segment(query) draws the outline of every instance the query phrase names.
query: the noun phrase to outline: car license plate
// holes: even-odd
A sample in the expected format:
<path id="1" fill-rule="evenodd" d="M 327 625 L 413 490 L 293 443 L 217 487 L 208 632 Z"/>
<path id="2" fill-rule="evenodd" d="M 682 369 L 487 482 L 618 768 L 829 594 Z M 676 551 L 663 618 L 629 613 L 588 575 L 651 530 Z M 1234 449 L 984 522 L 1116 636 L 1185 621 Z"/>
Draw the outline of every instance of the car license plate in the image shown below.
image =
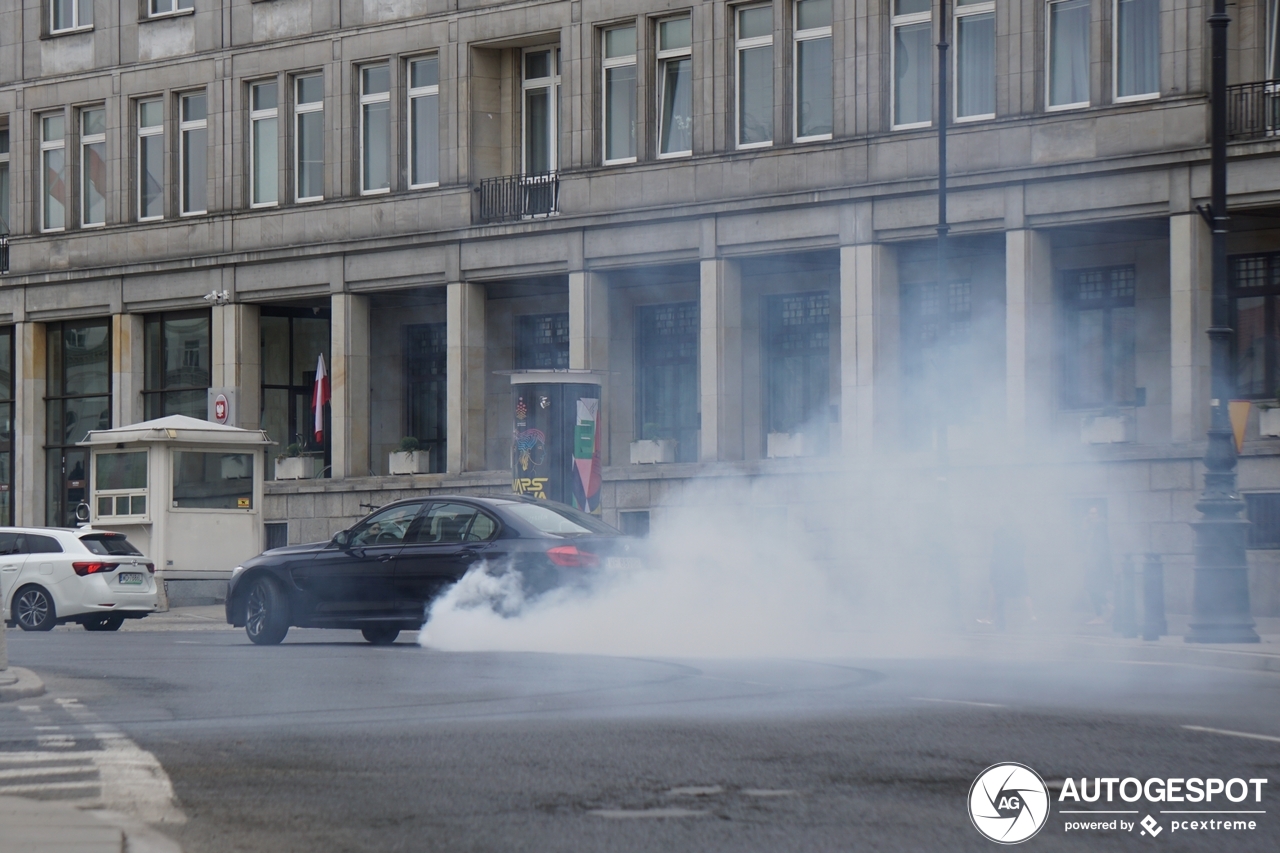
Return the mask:
<path id="1" fill-rule="evenodd" d="M 606 568 L 610 570 L 620 570 L 624 571 L 637 570 L 641 568 L 641 562 L 639 558 L 631 557 L 606 557 Z"/>
<path id="2" fill-rule="evenodd" d="M 119 585 L 142 585 L 144 578 L 143 573 L 132 572 L 122 572 L 117 575 Z"/>

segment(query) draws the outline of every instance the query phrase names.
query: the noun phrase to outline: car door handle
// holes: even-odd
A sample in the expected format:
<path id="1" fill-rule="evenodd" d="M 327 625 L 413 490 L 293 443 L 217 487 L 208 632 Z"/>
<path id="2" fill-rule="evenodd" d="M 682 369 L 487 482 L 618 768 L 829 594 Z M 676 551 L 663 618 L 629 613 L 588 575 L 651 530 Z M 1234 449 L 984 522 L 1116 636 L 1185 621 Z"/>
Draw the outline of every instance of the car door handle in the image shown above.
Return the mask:
<path id="1" fill-rule="evenodd" d="M 458 552 L 459 559 L 467 563 L 474 562 L 479 556 L 478 551 L 472 548 L 465 548 Z"/>
<path id="2" fill-rule="evenodd" d="M 395 555 L 391 554 L 382 554 L 377 557 L 378 561 L 382 562 L 386 562 L 394 559 Z"/>

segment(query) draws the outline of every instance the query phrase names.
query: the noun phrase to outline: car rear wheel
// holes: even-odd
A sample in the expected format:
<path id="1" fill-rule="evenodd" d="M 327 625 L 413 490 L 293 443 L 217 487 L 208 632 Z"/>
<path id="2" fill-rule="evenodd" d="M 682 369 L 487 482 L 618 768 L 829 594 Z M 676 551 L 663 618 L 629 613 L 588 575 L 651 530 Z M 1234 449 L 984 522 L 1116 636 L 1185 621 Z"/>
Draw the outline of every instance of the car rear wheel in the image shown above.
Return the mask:
<path id="1" fill-rule="evenodd" d="M 84 628 L 88 631 L 117 631 L 123 624 L 125 620 L 125 616 L 118 614 L 106 614 L 89 618 L 82 622 Z"/>
<path id="2" fill-rule="evenodd" d="M 394 643 L 400 633 L 400 629 L 389 627 L 377 626 L 373 627 L 362 628 L 362 633 L 365 639 L 372 644 L 377 645 L 388 645 Z"/>
<path id="3" fill-rule="evenodd" d="M 245 624 L 246 632 L 250 640 L 256 644 L 265 645 L 278 644 L 283 640 L 289 629 L 289 617 L 287 600 L 277 584 L 269 578 L 262 577 L 253 581 L 246 596 Z"/>
<path id="4" fill-rule="evenodd" d="M 48 592 L 40 587 L 32 586 L 19 591 L 12 602 L 12 610 L 19 627 L 26 631 L 50 631 L 56 624 L 57 618 L 54 604 Z"/>

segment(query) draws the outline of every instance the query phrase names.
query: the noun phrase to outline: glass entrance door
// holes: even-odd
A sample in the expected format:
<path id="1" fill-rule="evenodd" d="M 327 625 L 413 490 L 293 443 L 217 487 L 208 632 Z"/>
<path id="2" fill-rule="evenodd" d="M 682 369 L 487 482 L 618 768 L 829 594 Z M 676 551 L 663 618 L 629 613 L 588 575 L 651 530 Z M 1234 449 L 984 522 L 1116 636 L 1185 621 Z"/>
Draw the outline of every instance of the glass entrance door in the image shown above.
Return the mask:
<path id="1" fill-rule="evenodd" d="M 48 392 L 46 398 L 46 525 L 75 527 L 77 506 L 87 499 L 89 479 L 87 450 L 76 446 L 91 431 L 111 428 L 111 347 L 110 320 L 103 318 L 50 324 L 46 327 Z"/>

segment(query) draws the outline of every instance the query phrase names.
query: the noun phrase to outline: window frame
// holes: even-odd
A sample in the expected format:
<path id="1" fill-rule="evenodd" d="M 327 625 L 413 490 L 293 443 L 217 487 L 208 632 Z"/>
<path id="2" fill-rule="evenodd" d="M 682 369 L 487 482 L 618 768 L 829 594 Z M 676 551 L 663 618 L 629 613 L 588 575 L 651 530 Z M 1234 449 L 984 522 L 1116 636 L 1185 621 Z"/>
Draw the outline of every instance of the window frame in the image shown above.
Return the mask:
<path id="1" fill-rule="evenodd" d="M 928 121 L 923 121 L 900 123 L 896 122 L 898 89 L 897 70 L 897 33 L 899 29 L 926 23 L 930 24 L 932 34 L 933 8 L 932 1 L 927 11 L 899 14 L 893 11 L 898 0 L 890 0 L 890 16 L 889 72 L 890 92 L 889 108 L 891 131 L 902 131 L 929 128 L 934 125 L 933 118 L 936 107 L 932 93 Z M 931 52 L 930 65 L 931 70 L 933 61 Z"/>
<path id="2" fill-rule="evenodd" d="M 325 96 L 323 92 L 325 75 L 322 71 L 298 73 L 292 77 L 292 87 L 294 119 L 293 128 L 293 148 L 294 203 L 312 203 L 324 200 L 324 170 L 325 162 L 322 158 L 321 179 L 321 191 L 319 195 L 301 196 L 301 175 L 302 135 L 301 128 L 303 117 L 316 113 L 321 114 L 321 153 L 323 158 L 325 142 L 324 124 Z M 301 97 L 301 87 L 302 81 L 319 77 L 322 87 L 322 94 L 318 101 L 302 102 Z"/>
<path id="3" fill-rule="evenodd" d="M 662 151 L 664 103 L 666 87 L 666 66 L 669 61 L 688 58 L 689 62 L 691 85 L 694 77 L 692 50 L 692 15 L 690 11 L 683 14 L 666 16 L 655 19 L 654 25 L 657 33 L 654 55 L 656 68 L 655 78 L 657 83 L 655 87 L 657 144 L 656 149 L 658 159 L 675 159 L 693 156 L 694 128 L 690 126 L 690 149 L 666 152 Z M 690 45 L 678 48 L 661 49 L 661 28 L 664 23 L 687 18 L 690 25 Z M 694 116 L 691 110 L 691 124 Z"/>
<path id="4" fill-rule="evenodd" d="M 67 227 L 69 193 L 66 179 L 67 165 L 66 151 L 67 147 L 67 114 L 65 109 L 60 109 L 36 114 L 36 123 L 39 142 L 39 157 L 40 183 L 38 221 L 40 233 L 56 233 L 65 231 Z M 60 179 L 63 185 L 64 199 L 62 203 L 62 224 L 58 226 L 47 226 L 48 216 L 48 198 L 50 197 L 49 170 L 46 165 L 49 154 L 55 151 L 62 151 L 63 162 Z M 62 136 L 56 140 L 46 140 L 45 121 L 56 116 L 61 117 L 63 124 Z"/>
<path id="5" fill-rule="evenodd" d="M 212 385 L 212 355 L 213 341 L 211 308 L 161 312 L 143 315 L 143 386 L 140 392 L 143 399 L 144 416 L 148 419 L 164 417 L 167 395 L 187 391 L 207 391 Z M 209 383 L 204 385 L 167 385 L 164 381 L 164 371 L 168 358 L 168 339 L 165 326 L 168 322 L 201 318 L 206 321 L 206 337 Z M 158 326 L 159 353 L 154 353 L 159 360 L 158 370 L 161 378 L 160 387 L 150 387 L 150 380 L 152 375 L 147 327 L 154 323 Z M 158 400 L 158 404 L 151 401 Z"/>
<path id="6" fill-rule="evenodd" d="M 165 18 L 193 14 L 194 12 L 194 0 L 147 0 L 147 19 Z M 162 11 L 157 8 L 160 3 L 167 3 L 171 8 Z"/>
<path id="7" fill-rule="evenodd" d="M 439 175 L 440 169 L 440 147 L 439 133 L 434 141 L 437 158 L 437 177 L 435 181 L 414 183 L 416 143 L 415 129 L 413 121 L 415 99 L 435 96 L 437 113 L 437 132 L 439 128 L 440 90 L 439 81 L 439 74 L 442 64 L 437 52 L 408 58 L 406 62 L 406 115 L 405 119 L 408 162 L 409 189 L 421 189 L 434 188 L 440 185 Z M 412 68 L 415 63 L 433 60 L 437 63 L 437 82 L 433 85 L 414 87 L 412 83 Z"/>
<path id="8" fill-rule="evenodd" d="M 178 93 L 179 145 L 178 171 L 179 175 L 179 215 L 184 217 L 207 214 L 208 210 L 207 166 L 208 150 L 207 134 L 208 130 L 208 96 L 205 90 Z M 188 157 L 188 133 L 203 130 L 207 133 L 204 154 L 206 163 L 205 207 L 198 210 L 187 210 L 187 183 L 186 164 Z M 196 97 L 205 98 L 205 119 L 186 119 L 187 112 L 186 107 L 188 99 Z"/>
<path id="9" fill-rule="evenodd" d="M 604 166 L 624 165 L 637 162 L 639 151 L 639 115 L 633 116 L 634 124 L 632 142 L 636 154 L 629 157 L 609 159 L 608 154 L 608 132 L 610 113 L 610 105 L 608 81 L 608 72 L 613 69 L 629 67 L 635 68 L 636 104 L 638 113 L 639 75 L 638 65 L 640 28 L 633 21 L 599 28 L 601 57 L 600 77 L 601 95 L 601 122 L 600 127 L 601 161 Z M 607 39 L 609 33 L 630 28 L 635 32 L 636 46 L 631 54 L 613 57 L 607 55 Z"/>
<path id="10" fill-rule="evenodd" d="M 772 147 L 776 137 L 772 113 L 776 103 L 776 92 L 771 92 L 770 123 L 770 140 L 750 143 L 742 143 L 742 57 L 746 51 L 763 47 L 769 47 L 772 60 L 770 67 L 770 85 L 772 89 L 773 73 L 776 63 L 773 52 L 775 39 L 775 32 L 772 26 L 768 35 L 743 38 L 739 35 L 743 13 L 760 9 L 769 9 L 772 16 L 773 6 L 772 1 L 762 3 L 748 3 L 731 7 L 733 19 L 734 131 L 734 150 L 751 150 Z"/>
<path id="11" fill-rule="evenodd" d="M 106 191 L 103 187 L 103 221 L 95 222 L 89 221 L 88 214 L 89 197 L 85 189 L 89 177 L 88 166 L 88 149 L 90 145 L 102 144 L 104 153 L 104 167 L 105 163 L 106 129 L 106 108 L 102 103 L 79 107 L 79 141 L 80 199 L 79 210 L 80 220 L 79 225 L 81 229 L 89 229 L 106 227 Z M 96 134 L 85 133 L 86 120 L 89 113 L 100 109 L 103 113 L 103 132 Z"/>
<path id="12" fill-rule="evenodd" d="M 1059 363 L 1062 379 L 1060 409 L 1064 411 L 1093 411 L 1134 407 L 1138 403 L 1139 374 L 1137 340 L 1137 315 L 1138 266 L 1132 263 L 1118 263 L 1060 270 L 1057 303 L 1061 312 L 1061 354 Z M 1107 400 L 1096 402 L 1082 400 L 1081 375 L 1078 367 L 1072 368 L 1073 360 L 1078 362 L 1079 349 L 1070 349 L 1077 341 L 1075 334 L 1082 311 L 1080 297 L 1070 292 L 1084 274 L 1102 273 L 1109 288 L 1113 280 L 1113 274 L 1120 270 L 1129 270 L 1132 276 L 1130 284 L 1132 292 L 1127 298 L 1127 304 L 1109 294 L 1100 297 L 1096 308 L 1106 311 L 1105 333 Z M 1133 350 L 1129 355 L 1133 371 L 1133 388 L 1128 390 L 1131 396 L 1122 399 L 1116 389 L 1117 352 L 1112 317 L 1115 309 L 1132 308 L 1134 313 Z"/>
<path id="13" fill-rule="evenodd" d="M 1280 341 L 1274 331 L 1277 326 L 1277 316 L 1280 312 L 1280 283 L 1241 286 L 1240 264 L 1252 261 L 1262 263 L 1266 281 L 1273 281 L 1280 270 L 1280 252 L 1269 251 L 1234 254 L 1228 257 L 1228 295 L 1230 306 L 1230 326 L 1234 330 L 1230 365 L 1234 395 L 1242 399 L 1259 400 L 1275 399 L 1280 381 Z M 1240 299 L 1263 298 L 1264 328 L 1263 390 L 1259 395 L 1241 390 L 1239 352 L 1241 341 Z"/>
<path id="14" fill-rule="evenodd" d="M 545 45 L 523 48 L 520 53 L 520 103 L 521 141 L 521 176 L 551 176 L 559 173 L 559 144 L 560 122 L 559 118 L 561 77 L 560 60 L 560 47 Z M 548 158 L 549 168 L 546 173 L 533 173 L 529 171 L 528 160 L 529 126 L 527 104 L 527 93 L 532 90 L 548 89 L 549 138 L 548 143 Z M 549 55 L 550 76 L 529 79 L 526 75 L 526 56 L 547 51 Z"/>
<path id="15" fill-rule="evenodd" d="M 358 99 L 357 136 L 359 191 L 360 196 L 370 196 L 392 193 L 394 168 L 391 149 L 393 128 L 390 114 L 392 82 L 391 75 L 391 62 L 383 61 L 366 63 L 356 66 Z M 388 186 L 369 189 L 365 185 L 368 178 L 365 153 L 365 140 L 366 106 L 380 103 L 387 103 L 389 136 L 386 141 L 388 162 Z M 379 66 L 387 68 L 388 84 L 386 92 L 365 93 L 365 71 Z"/>
<path id="16" fill-rule="evenodd" d="M 81 0 L 71 0 L 71 12 L 73 23 L 69 26 L 59 28 L 55 26 L 56 15 L 54 7 L 58 0 L 47 0 L 43 7 L 48 11 L 48 35 L 60 35 L 93 30 L 93 0 L 87 0 L 86 7 L 89 13 L 89 18 L 87 22 L 81 21 Z"/>
<path id="17" fill-rule="evenodd" d="M 995 105 L 995 80 L 993 75 L 992 105 L 994 110 L 990 113 L 976 114 L 963 116 L 959 115 L 960 105 L 960 56 L 961 50 L 960 35 L 960 22 L 962 18 L 983 15 L 991 15 L 994 36 L 998 21 L 995 11 L 996 4 L 995 0 L 988 0 L 968 5 L 953 5 L 951 40 L 954 48 L 950 51 L 952 98 L 952 111 L 951 120 L 956 123 L 965 123 L 992 120 L 996 118 Z M 996 58 L 993 54 L 993 69 Z M 993 53 L 996 47 L 993 39 Z"/>
<path id="18" fill-rule="evenodd" d="M 798 61 L 800 43 L 806 41 L 817 41 L 825 38 L 831 40 L 834 50 L 833 25 L 800 29 L 799 24 L 799 2 L 792 2 L 792 40 L 791 68 L 792 82 L 792 125 L 793 141 L 797 143 L 828 141 L 833 138 L 833 132 L 804 136 L 800 136 L 800 110 L 802 102 L 800 88 L 800 66 Z M 833 49 L 831 70 L 834 83 L 835 57 Z M 832 120 L 834 131 L 834 85 L 833 87 Z M 834 6 L 837 0 L 831 0 L 834 21 Z"/>
<path id="19" fill-rule="evenodd" d="M 1157 27 L 1157 44 L 1156 62 L 1157 90 L 1152 92 L 1123 96 L 1119 94 L 1120 74 L 1120 28 L 1119 5 L 1122 0 L 1111 0 L 1112 25 L 1111 52 L 1111 86 L 1112 102 L 1118 104 L 1157 100 L 1162 96 L 1161 81 L 1160 33 Z M 1157 18 L 1161 12 L 1157 8 Z"/>
<path id="20" fill-rule="evenodd" d="M 151 502 L 149 492 L 151 470 L 148 449 L 123 450 L 118 448 L 108 449 L 93 449 L 90 456 L 89 473 L 91 486 L 89 491 L 93 501 L 87 501 L 91 511 L 91 521 L 105 520 L 109 523 L 145 523 L 150 521 Z M 144 465 L 144 486 L 119 489 L 98 489 L 98 459 L 106 455 L 142 455 L 146 461 Z M 133 513 L 133 498 L 143 497 L 143 513 Z M 113 511 L 119 506 L 118 499 L 125 499 L 128 503 L 129 513 L 120 513 Z M 103 499 L 110 501 L 113 512 L 106 514 L 100 512 L 100 503 Z"/>
<path id="21" fill-rule="evenodd" d="M 135 194 L 136 222 L 151 222 L 160 221 L 165 218 L 164 153 L 164 144 L 163 139 L 165 132 L 164 99 L 159 97 L 142 97 L 134 100 L 134 109 L 136 136 L 135 173 L 136 189 Z M 155 136 L 161 137 L 160 165 L 161 169 L 160 214 L 151 216 L 144 216 L 143 196 L 145 184 L 143 172 L 143 140 Z M 158 125 L 143 126 L 142 121 L 142 112 L 144 105 L 160 103 L 161 119 Z"/>
<path id="22" fill-rule="evenodd" d="M 249 134 L 249 168 L 248 175 L 250 209 L 265 209 L 279 206 L 279 147 L 280 143 L 279 106 L 279 80 L 274 77 L 248 82 Z M 260 201 L 256 199 L 258 157 L 256 129 L 258 122 L 275 119 L 276 125 L 275 143 L 276 151 L 276 183 L 275 198 L 269 201 Z M 275 107 L 263 109 L 255 109 L 255 94 L 258 88 L 267 85 L 274 85 L 276 89 Z"/>
<path id="23" fill-rule="evenodd" d="M 11 162 L 11 131 L 8 125 L 0 126 L 0 174 L 4 175 L 0 183 L 0 234 L 8 234 L 12 233 L 10 192 L 12 179 Z"/>
<path id="24" fill-rule="evenodd" d="M 1073 0 L 1045 0 L 1045 22 L 1044 26 L 1045 54 L 1045 112 L 1055 112 L 1082 109 L 1092 106 L 1092 81 L 1087 81 L 1088 98 L 1084 101 L 1056 105 L 1052 105 L 1052 85 L 1053 81 L 1052 70 L 1053 20 L 1052 7 Z M 1088 64 L 1092 63 L 1092 44 L 1086 44 L 1090 55 Z M 1090 3 L 1090 24 L 1089 31 L 1092 32 L 1092 6 Z"/>

